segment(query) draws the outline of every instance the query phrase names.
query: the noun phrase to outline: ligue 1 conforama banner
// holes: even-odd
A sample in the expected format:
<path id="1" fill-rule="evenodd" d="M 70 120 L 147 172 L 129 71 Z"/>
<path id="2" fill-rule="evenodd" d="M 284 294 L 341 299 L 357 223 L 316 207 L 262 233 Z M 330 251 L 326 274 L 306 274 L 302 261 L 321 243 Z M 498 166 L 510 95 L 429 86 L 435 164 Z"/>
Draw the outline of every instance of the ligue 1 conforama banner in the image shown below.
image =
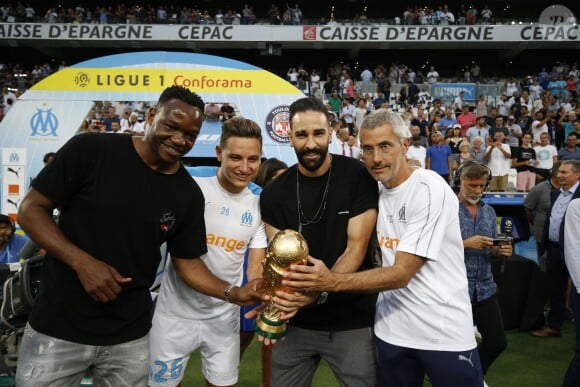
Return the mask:
<path id="1" fill-rule="evenodd" d="M 47 152 L 55 152 L 71 137 L 82 132 L 83 125 L 90 121 L 96 121 L 95 126 L 103 118 L 93 113 L 105 110 L 106 106 L 114 106 L 121 116 L 126 106 L 139 113 L 139 121 L 145 121 L 147 108 L 154 106 L 161 92 L 168 86 L 177 85 L 185 87 L 199 94 L 207 104 L 221 106 L 225 103 L 232 107 L 236 115 L 254 120 L 262 127 L 264 141 L 263 154 L 265 158 L 276 157 L 291 165 L 297 161 L 288 139 L 288 107 L 291 102 L 304 96 L 300 91 L 278 76 L 249 64 L 220 57 L 188 53 L 155 51 L 123 54 L 97 58 L 68 67 L 49 76 L 24 93 L 0 123 L 0 146 L 5 160 L 21 155 L 19 159 L 19 183 L 25 187 L 13 187 L 14 179 L 2 168 L 2 182 L 10 177 L 11 192 L 18 194 L 9 196 L 5 189 L 8 185 L 2 183 L 2 212 L 15 214 L 15 208 L 10 207 L 11 203 L 17 203 L 27 190 L 29 182 L 43 167 L 42 158 Z M 205 120 L 194 148 L 186 157 L 202 158 L 215 158 L 215 147 L 219 141 L 222 122 Z"/>

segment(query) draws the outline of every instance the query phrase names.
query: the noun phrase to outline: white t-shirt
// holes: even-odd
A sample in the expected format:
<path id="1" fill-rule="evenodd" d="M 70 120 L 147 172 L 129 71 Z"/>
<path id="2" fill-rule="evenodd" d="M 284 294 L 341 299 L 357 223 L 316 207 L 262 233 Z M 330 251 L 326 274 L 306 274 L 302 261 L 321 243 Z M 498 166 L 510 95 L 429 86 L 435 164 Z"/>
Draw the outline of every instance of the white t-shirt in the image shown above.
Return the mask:
<path id="1" fill-rule="evenodd" d="M 358 131 L 360 131 L 361 126 L 364 119 L 364 118 L 368 112 L 369 111 L 365 108 L 356 107 L 354 111 L 354 120 L 355 126 Z"/>
<path id="2" fill-rule="evenodd" d="M 405 288 L 380 292 L 377 302 L 375 325 L 375 335 L 389 344 L 415 349 L 441 351 L 462 351 L 476 348 L 466 272 L 458 214 L 458 199 L 446 182 L 432 170 L 416 169 L 408 179 L 398 187 L 389 190 L 380 185 L 379 210 L 377 230 L 384 266 L 393 266 L 396 251 L 402 251 L 426 258 L 426 262 L 418 271 Z"/>
<path id="3" fill-rule="evenodd" d="M 247 248 L 264 248 L 268 245 L 259 207 L 259 194 L 262 190 L 253 183 L 239 194 L 233 194 L 223 189 L 217 180 L 217 167 L 199 167 L 190 170 L 205 196 L 205 219 L 208 253 L 200 257 L 212 273 L 223 280 L 235 285 L 241 285 L 243 277 L 243 264 Z M 212 319 L 225 320 L 239 313 L 239 307 L 217 298 L 211 297 L 193 290 L 180 278 L 169 260 L 161 286 L 155 311 L 169 317 L 190 320 L 207 320 Z"/>
<path id="4" fill-rule="evenodd" d="M 426 150 L 426 148 L 422 146 L 416 147 L 414 145 L 410 145 L 405 156 L 409 159 L 414 159 L 419 161 L 421 165 L 421 168 L 425 168 Z"/>
<path id="5" fill-rule="evenodd" d="M 551 169 L 553 166 L 554 156 L 557 156 L 557 150 L 555 146 L 549 144 L 545 146 L 539 145 L 533 147 L 536 153 L 536 159 L 540 162 L 534 167 L 541 169 Z"/>
<path id="6" fill-rule="evenodd" d="M 435 83 L 437 82 L 439 77 L 439 73 L 436 71 L 430 71 L 426 76 L 428 83 Z"/>
<path id="7" fill-rule="evenodd" d="M 490 158 L 487 164 L 491 171 L 492 176 L 504 176 L 509 174 L 509 170 L 512 164 L 511 156 L 507 158 L 504 155 L 499 149 L 493 147 L 492 154 L 491 152 Z M 504 151 L 511 155 L 511 150 L 509 145 L 502 143 L 501 146 Z M 488 146 L 486 152 L 492 147 Z"/>
<path id="8" fill-rule="evenodd" d="M 549 132 L 547 124 L 541 125 L 540 127 L 539 123 L 542 121 L 535 120 L 532 122 L 531 129 L 533 137 L 533 141 L 539 143 L 540 141 L 540 135 L 543 133 L 549 133 Z"/>

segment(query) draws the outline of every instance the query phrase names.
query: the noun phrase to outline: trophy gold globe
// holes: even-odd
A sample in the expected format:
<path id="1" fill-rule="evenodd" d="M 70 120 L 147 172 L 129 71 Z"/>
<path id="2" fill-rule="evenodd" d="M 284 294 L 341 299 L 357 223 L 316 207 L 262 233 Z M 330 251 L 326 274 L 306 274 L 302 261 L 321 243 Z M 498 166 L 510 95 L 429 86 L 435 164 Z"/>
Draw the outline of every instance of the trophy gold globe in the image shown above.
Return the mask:
<path id="1" fill-rule="evenodd" d="M 266 257 L 262 263 L 263 267 L 264 288 L 266 293 L 270 296 L 270 300 L 257 318 L 255 330 L 258 334 L 266 338 L 275 339 L 280 339 L 284 337 L 286 332 L 286 326 L 284 321 L 280 319 L 280 311 L 271 300 L 276 291 L 284 288 L 281 284 L 283 277 L 283 273 L 289 269 L 290 265 L 302 264 L 306 264 L 309 251 L 307 243 L 301 234 L 291 229 L 278 231 L 269 243 L 267 250 Z"/>

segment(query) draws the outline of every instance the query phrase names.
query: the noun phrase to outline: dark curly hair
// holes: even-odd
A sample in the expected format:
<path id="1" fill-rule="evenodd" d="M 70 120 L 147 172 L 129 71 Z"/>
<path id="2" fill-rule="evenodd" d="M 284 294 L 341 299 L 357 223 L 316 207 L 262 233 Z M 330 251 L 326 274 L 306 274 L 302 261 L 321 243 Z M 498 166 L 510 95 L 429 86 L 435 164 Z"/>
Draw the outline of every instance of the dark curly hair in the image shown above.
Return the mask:
<path id="1" fill-rule="evenodd" d="M 159 98 L 158 102 L 158 106 L 162 106 L 169 101 L 173 99 L 177 99 L 182 101 L 189 105 L 199 108 L 202 113 L 204 112 L 205 104 L 201 97 L 195 93 L 186 88 L 179 86 L 170 86 L 163 91 Z"/>

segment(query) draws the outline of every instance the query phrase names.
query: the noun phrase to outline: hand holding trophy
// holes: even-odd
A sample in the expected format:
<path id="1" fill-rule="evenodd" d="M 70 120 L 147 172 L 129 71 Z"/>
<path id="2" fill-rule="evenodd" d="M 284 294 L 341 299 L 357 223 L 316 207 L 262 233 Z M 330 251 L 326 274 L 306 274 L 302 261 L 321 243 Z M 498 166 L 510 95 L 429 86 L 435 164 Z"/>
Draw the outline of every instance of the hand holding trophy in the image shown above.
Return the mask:
<path id="1" fill-rule="evenodd" d="M 261 336 L 271 339 L 280 339 L 284 337 L 286 332 L 286 325 L 284 321 L 279 318 L 280 312 L 271 300 L 274 296 L 276 291 L 285 288 L 281 284 L 283 273 L 289 269 L 290 265 L 302 264 L 306 264 L 309 251 L 307 243 L 301 234 L 291 229 L 286 229 L 278 232 L 273 238 L 268 245 L 266 257 L 262 263 L 263 267 L 264 289 L 270 295 L 270 299 L 265 308 L 260 314 L 256 320 L 256 326 L 255 331 Z"/>

